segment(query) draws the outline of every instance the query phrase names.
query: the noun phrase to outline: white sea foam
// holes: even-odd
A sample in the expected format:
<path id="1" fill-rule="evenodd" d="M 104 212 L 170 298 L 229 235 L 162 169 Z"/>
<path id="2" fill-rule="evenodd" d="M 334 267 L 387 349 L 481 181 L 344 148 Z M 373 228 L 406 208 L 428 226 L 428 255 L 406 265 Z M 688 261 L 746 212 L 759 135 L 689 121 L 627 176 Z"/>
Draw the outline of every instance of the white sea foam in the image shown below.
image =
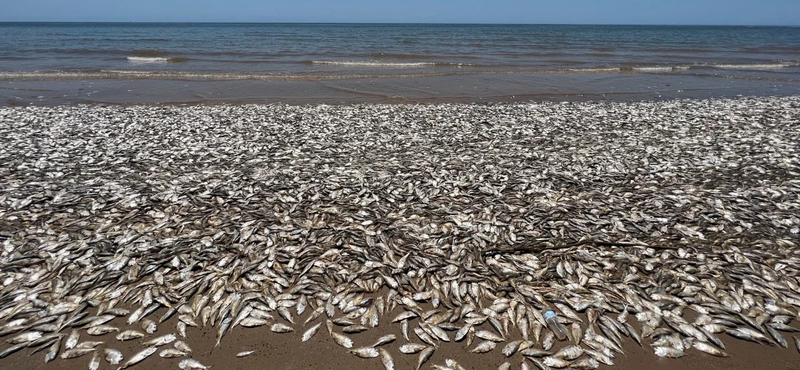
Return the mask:
<path id="1" fill-rule="evenodd" d="M 670 66 L 652 66 L 650 67 L 634 67 L 633 69 L 634 71 L 645 72 L 670 72 L 675 70 L 674 67 Z"/>
<path id="2" fill-rule="evenodd" d="M 169 58 L 163 57 L 146 57 L 131 56 L 127 57 L 128 62 L 137 63 L 167 63 L 169 62 Z"/>
<path id="3" fill-rule="evenodd" d="M 146 57 L 134 56 L 130 56 L 126 58 L 129 62 L 137 64 L 152 63 L 177 63 L 184 62 L 189 60 L 188 58 L 174 57 Z"/>
<path id="4" fill-rule="evenodd" d="M 312 64 L 336 65 L 345 66 L 355 66 L 378 67 L 393 67 L 397 68 L 436 66 L 469 66 L 472 64 L 460 63 L 432 62 L 393 62 L 371 61 L 327 61 L 323 60 L 319 61 L 311 61 Z"/>
<path id="5" fill-rule="evenodd" d="M 715 68 L 726 69 L 731 69 L 754 70 L 762 70 L 779 69 L 783 68 L 797 65 L 798 64 L 784 63 L 777 63 L 773 64 L 723 64 L 711 65 Z"/>
<path id="6" fill-rule="evenodd" d="M 690 69 L 690 66 L 677 65 L 679 66 L 663 66 L 641 67 L 635 67 L 632 69 L 636 71 L 647 72 L 664 72 L 681 71 Z"/>

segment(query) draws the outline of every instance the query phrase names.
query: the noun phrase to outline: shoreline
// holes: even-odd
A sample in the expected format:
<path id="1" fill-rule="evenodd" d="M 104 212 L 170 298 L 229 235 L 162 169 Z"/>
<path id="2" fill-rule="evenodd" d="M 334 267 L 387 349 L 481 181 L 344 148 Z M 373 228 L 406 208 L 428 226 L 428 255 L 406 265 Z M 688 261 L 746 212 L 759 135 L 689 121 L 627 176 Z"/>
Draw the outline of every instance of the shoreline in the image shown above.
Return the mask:
<path id="1" fill-rule="evenodd" d="M 84 369 L 97 352 L 101 369 L 116 368 L 101 358 L 108 347 L 121 351 L 126 361 L 148 346 L 144 342 L 170 333 L 146 360 L 130 368 L 174 369 L 185 358 L 225 369 L 298 368 L 384 368 L 380 354 L 389 353 L 397 369 L 415 368 L 421 354 L 401 354 L 399 346 L 412 342 L 434 352 L 422 369 L 454 359 L 465 369 L 496 369 L 507 361 L 514 370 L 552 357 L 569 342 L 554 342 L 541 315 L 554 309 L 581 352 L 564 365 L 608 369 L 793 369 L 800 355 L 793 342 L 800 304 L 800 94 L 786 97 L 722 99 L 679 99 L 639 102 L 539 102 L 486 104 L 224 105 L 92 105 L 41 107 L 0 107 L 0 323 L 0 353 L 20 343 L 0 364 L 19 369 Z M 80 333 L 78 342 L 98 341 L 97 349 L 75 359 L 61 359 L 72 330 Z M 378 357 L 361 359 L 350 353 L 342 334 L 353 340 L 352 348 L 369 347 L 389 333 L 394 337 L 374 347 Z M 158 356 L 180 339 L 192 348 L 169 360 Z M 142 339 L 120 342 L 114 337 L 127 329 L 142 332 Z M 300 336 L 315 324 L 321 326 L 308 342 Z M 43 365 L 55 342 L 59 358 Z M 522 344 L 551 354 L 521 353 Z M 681 359 L 658 358 L 657 347 Z M 731 357 L 719 358 L 700 351 L 723 351 Z M 153 334 L 144 334 L 149 319 L 158 327 Z M 744 332 L 764 344 L 741 341 Z M 479 346 L 493 347 L 485 353 L 471 353 Z M 237 352 L 257 351 L 240 359 Z"/>
<path id="2" fill-rule="evenodd" d="M 167 105 L 180 104 L 263 104 L 281 103 L 297 105 L 308 104 L 413 103 L 455 103 L 545 101 L 660 101 L 685 98 L 690 99 L 755 97 L 800 95 L 800 82 L 768 74 L 760 75 L 655 74 L 617 74 L 577 73 L 573 74 L 485 74 L 415 77 L 351 78 L 328 80 L 269 81 L 249 80 L 79 80 L 57 81 L 0 81 L 0 106 L 103 104 L 136 105 L 141 104 Z"/>

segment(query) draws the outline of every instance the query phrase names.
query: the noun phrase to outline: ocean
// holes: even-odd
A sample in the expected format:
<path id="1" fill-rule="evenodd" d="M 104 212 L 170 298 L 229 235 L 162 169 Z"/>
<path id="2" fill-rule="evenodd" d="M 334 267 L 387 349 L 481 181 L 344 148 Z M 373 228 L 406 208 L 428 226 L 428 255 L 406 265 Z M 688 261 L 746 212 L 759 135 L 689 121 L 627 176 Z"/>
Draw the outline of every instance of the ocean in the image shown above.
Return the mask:
<path id="1" fill-rule="evenodd" d="M 561 85 L 575 82 L 575 75 L 623 76 L 618 80 L 648 81 L 674 76 L 676 81 L 696 81 L 693 86 L 726 85 L 722 79 L 795 87 L 800 80 L 800 27 L 647 26 L 559 25 L 357 24 L 228 24 L 206 23 L 0 23 L 0 82 L 67 81 L 117 81 L 186 81 L 207 83 L 211 81 L 251 81 L 237 86 L 258 96 L 258 86 L 253 81 L 330 81 L 359 79 L 385 85 L 379 92 L 391 98 L 394 86 L 405 96 L 410 96 L 399 79 L 439 78 L 424 80 L 446 90 L 448 96 L 466 95 L 448 84 L 463 85 L 464 81 L 486 80 L 495 95 L 526 94 L 527 90 L 512 86 L 530 79 L 559 87 L 557 94 L 580 93 L 566 90 Z M 531 89 L 530 94 L 547 93 L 544 88 Z M 586 77 L 591 85 L 599 77 Z M 702 83 L 703 78 L 716 81 Z M 11 99 L 20 96 L 4 95 Z"/>

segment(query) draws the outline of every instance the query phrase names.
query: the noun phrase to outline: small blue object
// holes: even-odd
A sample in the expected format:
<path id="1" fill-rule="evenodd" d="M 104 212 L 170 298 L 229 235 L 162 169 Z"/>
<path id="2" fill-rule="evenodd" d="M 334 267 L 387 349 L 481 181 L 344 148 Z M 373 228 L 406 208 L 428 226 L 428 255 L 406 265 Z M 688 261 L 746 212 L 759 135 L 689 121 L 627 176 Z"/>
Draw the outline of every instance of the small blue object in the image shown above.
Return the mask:
<path id="1" fill-rule="evenodd" d="M 545 319 L 553 317 L 557 316 L 556 315 L 553 311 L 548 311 L 544 313 L 544 317 Z"/>

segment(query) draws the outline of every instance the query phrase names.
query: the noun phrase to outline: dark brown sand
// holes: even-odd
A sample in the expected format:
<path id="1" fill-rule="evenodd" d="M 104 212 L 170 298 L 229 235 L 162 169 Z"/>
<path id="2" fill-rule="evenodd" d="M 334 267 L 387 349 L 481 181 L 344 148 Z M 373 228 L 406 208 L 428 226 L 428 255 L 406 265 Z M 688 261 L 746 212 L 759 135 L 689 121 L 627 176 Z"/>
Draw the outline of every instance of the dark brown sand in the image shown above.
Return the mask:
<path id="1" fill-rule="evenodd" d="M 306 343 L 301 342 L 303 318 L 295 318 L 296 332 L 284 334 L 272 333 L 267 326 L 256 328 L 237 327 L 224 337 L 220 345 L 215 348 L 216 328 L 189 328 L 184 339 L 193 350 L 192 357 L 203 364 L 219 370 L 261 370 L 320 369 L 342 370 L 357 369 L 383 369 L 380 359 L 360 359 L 332 341 L 323 325 L 314 337 Z M 750 370 L 754 369 L 775 370 L 787 370 L 800 369 L 800 355 L 795 348 L 779 348 L 745 342 L 723 334 L 719 337 L 725 342 L 730 358 L 718 358 L 690 349 L 685 357 L 680 359 L 657 358 L 647 344 L 641 348 L 630 340 L 625 346 L 625 354 L 616 356 L 615 366 L 602 366 L 601 369 L 629 370 Z M 459 343 L 442 343 L 422 369 L 431 369 L 433 364 L 444 365 L 445 359 L 454 359 L 467 369 L 495 369 L 505 361 L 511 362 L 513 369 L 519 369 L 523 357 L 518 354 L 507 359 L 500 353 L 504 343 L 500 343 L 493 351 L 485 354 L 471 354 L 463 341 Z M 406 355 L 398 351 L 399 346 L 406 342 L 401 333 L 401 325 L 388 323 L 399 311 L 386 316 L 379 327 L 357 334 L 351 334 L 355 347 L 370 346 L 380 336 L 391 333 L 397 335 L 397 341 L 384 346 L 392 355 L 398 370 L 415 368 L 418 355 Z M 87 369 L 92 355 L 66 360 L 59 358 L 45 365 L 43 351 L 30 356 L 31 349 L 26 349 L 0 361 L 0 369 L 23 370 L 45 369 L 62 370 Z M 83 332 L 80 341 L 105 341 L 99 348 L 111 347 L 122 351 L 126 360 L 143 348 L 139 340 L 120 342 L 115 339 L 113 334 L 93 338 Z M 156 353 L 131 369 L 177 369 L 181 358 L 169 359 L 160 358 Z M 160 325 L 154 336 L 175 333 L 175 318 Z M 255 349 L 255 354 L 237 359 L 236 353 Z M 100 369 L 118 369 L 102 359 Z M 110 324 L 123 328 L 127 327 L 121 319 Z M 421 343 L 414 334 L 410 333 L 411 342 Z M 559 342 L 555 348 L 566 346 L 567 342 Z M 487 324 L 483 329 L 492 330 Z M 521 339 L 514 336 L 508 340 Z M 786 335 L 791 345 L 792 338 Z M 481 339 L 476 339 L 471 348 Z M 159 317 L 162 311 L 152 317 Z M 173 348 L 169 345 L 160 348 Z"/>

